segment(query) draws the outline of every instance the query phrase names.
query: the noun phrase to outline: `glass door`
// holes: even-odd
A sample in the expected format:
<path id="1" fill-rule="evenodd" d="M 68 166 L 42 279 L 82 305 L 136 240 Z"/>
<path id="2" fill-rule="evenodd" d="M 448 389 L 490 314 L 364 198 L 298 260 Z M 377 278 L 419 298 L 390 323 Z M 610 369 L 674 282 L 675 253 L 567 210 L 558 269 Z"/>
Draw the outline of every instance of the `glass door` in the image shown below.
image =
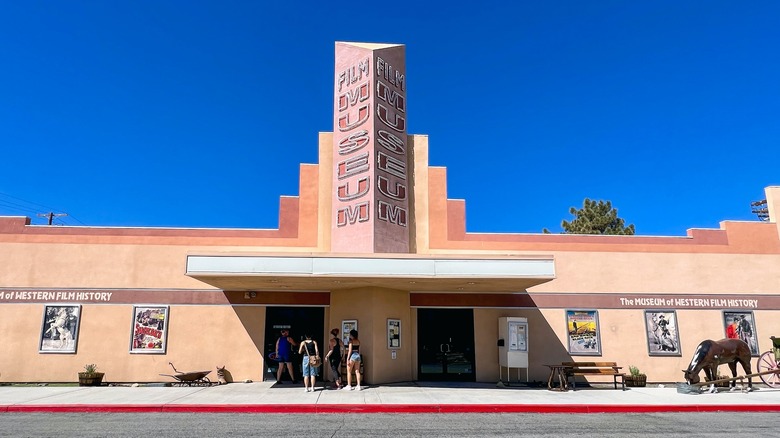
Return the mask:
<path id="1" fill-rule="evenodd" d="M 418 380 L 425 381 L 475 381 L 474 356 L 474 332 L 473 309 L 421 309 L 417 310 L 418 332 Z"/>

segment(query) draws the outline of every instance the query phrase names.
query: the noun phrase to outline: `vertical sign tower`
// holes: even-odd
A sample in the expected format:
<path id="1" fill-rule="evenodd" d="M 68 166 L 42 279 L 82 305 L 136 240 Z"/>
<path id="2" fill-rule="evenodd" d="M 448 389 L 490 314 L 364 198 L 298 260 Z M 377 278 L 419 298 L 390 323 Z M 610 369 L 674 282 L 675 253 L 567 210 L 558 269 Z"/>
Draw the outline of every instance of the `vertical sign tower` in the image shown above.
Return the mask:
<path id="1" fill-rule="evenodd" d="M 406 122 L 405 46 L 400 45 L 336 42 L 335 52 L 335 72 L 334 115 L 332 233 L 331 248 L 333 252 L 364 253 L 410 253 L 410 199 L 411 176 L 408 157 Z"/>

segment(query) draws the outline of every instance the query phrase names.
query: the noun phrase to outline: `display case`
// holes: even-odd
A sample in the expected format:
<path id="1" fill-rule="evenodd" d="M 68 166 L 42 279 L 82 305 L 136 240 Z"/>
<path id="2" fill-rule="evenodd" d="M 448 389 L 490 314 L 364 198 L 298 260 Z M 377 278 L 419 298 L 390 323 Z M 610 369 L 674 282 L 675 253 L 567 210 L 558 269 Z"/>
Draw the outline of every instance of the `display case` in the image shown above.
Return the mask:
<path id="1" fill-rule="evenodd" d="M 526 371 L 526 383 L 528 380 L 528 371 L 529 361 L 528 357 L 529 347 L 529 330 L 527 318 L 521 317 L 503 317 L 498 320 L 499 328 L 499 337 L 498 341 L 500 374 L 500 380 L 502 373 L 502 369 L 507 367 L 507 379 L 510 380 L 509 376 L 511 368 L 518 368 L 518 381 L 519 379 L 519 369 L 524 368 Z"/>

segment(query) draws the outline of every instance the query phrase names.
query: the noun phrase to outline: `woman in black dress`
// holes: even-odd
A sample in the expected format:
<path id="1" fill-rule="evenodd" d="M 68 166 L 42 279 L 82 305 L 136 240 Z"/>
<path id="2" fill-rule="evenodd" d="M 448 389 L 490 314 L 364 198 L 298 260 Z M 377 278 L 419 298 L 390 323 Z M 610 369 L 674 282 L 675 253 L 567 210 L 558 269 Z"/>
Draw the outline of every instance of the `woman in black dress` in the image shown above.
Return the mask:
<path id="1" fill-rule="evenodd" d="M 330 333 L 332 337 L 329 342 L 329 351 L 326 356 L 326 359 L 330 365 L 331 373 L 331 378 L 334 383 L 334 389 L 341 389 L 342 385 L 340 373 L 340 368 L 342 360 L 342 343 L 339 337 L 339 328 L 333 328 Z"/>

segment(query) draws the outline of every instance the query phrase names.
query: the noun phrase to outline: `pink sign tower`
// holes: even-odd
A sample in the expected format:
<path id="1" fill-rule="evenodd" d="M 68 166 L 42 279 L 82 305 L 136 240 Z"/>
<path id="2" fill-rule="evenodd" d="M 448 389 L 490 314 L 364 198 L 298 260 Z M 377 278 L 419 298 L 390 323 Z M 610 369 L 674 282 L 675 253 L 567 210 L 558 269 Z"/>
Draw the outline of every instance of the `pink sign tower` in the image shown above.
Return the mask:
<path id="1" fill-rule="evenodd" d="M 334 112 L 332 240 L 331 245 L 332 252 L 363 253 L 410 253 L 410 197 L 411 177 L 407 144 L 406 113 L 405 46 L 399 45 L 337 42 L 335 50 L 335 93 Z"/>

